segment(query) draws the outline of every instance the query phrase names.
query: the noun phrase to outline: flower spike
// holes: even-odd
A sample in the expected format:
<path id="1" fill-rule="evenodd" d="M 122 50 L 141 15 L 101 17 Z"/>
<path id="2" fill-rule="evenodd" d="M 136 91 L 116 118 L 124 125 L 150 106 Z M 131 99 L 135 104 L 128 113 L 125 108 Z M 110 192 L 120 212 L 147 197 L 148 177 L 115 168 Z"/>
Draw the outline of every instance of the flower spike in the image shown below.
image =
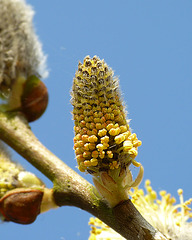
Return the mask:
<path id="1" fill-rule="evenodd" d="M 96 55 L 92 59 L 88 56 L 84 59 L 83 63 L 79 62 L 78 68 L 73 81 L 72 93 L 71 91 L 73 110 L 73 116 L 75 125 L 74 129 L 75 133 L 74 142 L 74 148 L 79 170 L 83 172 L 88 172 L 94 176 L 94 181 L 100 193 L 107 199 L 108 192 L 110 197 L 112 190 L 114 199 L 121 195 L 118 193 L 124 191 L 123 188 L 131 187 L 131 185 L 138 185 L 142 178 L 143 168 L 134 160 L 138 153 L 137 150 L 141 143 L 137 138 L 136 134 L 131 132 L 129 125 L 129 122 L 126 117 L 126 112 L 121 97 L 118 78 L 114 77 L 112 69 L 108 67 L 104 60 L 100 60 Z M 140 173 L 136 181 L 126 182 L 125 184 L 125 178 L 133 180 L 129 168 L 132 163 L 141 168 Z M 111 203 L 108 198 L 109 204 L 116 205 L 119 201 Z M 124 200 L 127 198 L 123 192 L 122 196 Z M 102 192 L 106 189 L 106 195 Z M 114 197 L 114 192 L 118 195 Z M 122 185 L 124 182 L 124 187 Z"/>

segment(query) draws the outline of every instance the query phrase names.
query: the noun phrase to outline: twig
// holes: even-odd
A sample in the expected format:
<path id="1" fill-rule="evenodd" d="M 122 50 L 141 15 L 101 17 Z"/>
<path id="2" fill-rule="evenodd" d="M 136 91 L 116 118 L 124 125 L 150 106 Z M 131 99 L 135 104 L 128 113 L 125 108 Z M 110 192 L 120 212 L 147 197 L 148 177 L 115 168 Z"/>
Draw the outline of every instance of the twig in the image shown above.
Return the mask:
<path id="1" fill-rule="evenodd" d="M 78 174 L 70 168 L 63 162 L 47 149 L 42 144 L 35 136 L 30 129 L 24 118 L 21 116 L 10 114 L 0 113 L 0 139 L 4 141 L 52 181 L 54 185 L 54 198 L 57 205 L 60 206 L 69 205 L 78 207 L 90 213 L 99 218 L 108 225 L 127 239 L 132 240 L 141 239 L 146 240 L 159 239 L 166 239 L 145 220 L 136 209 L 130 200 L 124 202 L 112 209 L 100 197 L 93 186 Z"/>

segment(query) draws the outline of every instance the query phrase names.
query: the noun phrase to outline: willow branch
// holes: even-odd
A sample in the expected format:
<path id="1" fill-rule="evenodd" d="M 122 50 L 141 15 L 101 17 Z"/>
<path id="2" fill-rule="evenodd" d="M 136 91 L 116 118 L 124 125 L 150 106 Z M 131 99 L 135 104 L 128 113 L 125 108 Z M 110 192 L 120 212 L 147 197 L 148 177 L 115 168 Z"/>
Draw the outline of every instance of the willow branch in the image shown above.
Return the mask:
<path id="1" fill-rule="evenodd" d="M 57 205 L 60 206 L 68 205 L 75 206 L 84 210 L 99 218 L 108 225 L 127 239 L 131 240 L 138 239 L 150 240 L 155 239 L 166 239 L 149 224 L 140 214 L 136 209 L 130 200 L 126 201 L 112 209 L 101 199 L 93 186 L 69 167 L 46 148 L 35 136 L 22 116 L 15 116 L 11 114 L 0 113 L 0 139 L 7 143 L 11 147 L 52 181 L 54 185 L 54 198 Z"/>

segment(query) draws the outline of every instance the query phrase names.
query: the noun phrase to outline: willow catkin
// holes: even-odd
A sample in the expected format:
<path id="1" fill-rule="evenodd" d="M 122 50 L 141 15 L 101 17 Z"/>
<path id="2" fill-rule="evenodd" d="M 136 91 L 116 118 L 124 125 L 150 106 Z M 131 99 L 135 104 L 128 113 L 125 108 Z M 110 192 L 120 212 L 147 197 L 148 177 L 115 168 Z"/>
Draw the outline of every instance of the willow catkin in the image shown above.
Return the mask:
<path id="1" fill-rule="evenodd" d="M 122 101 L 119 86 L 119 80 L 113 76 L 113 72 L 104 61 L 95 56 L 91 59 L 88 55 L 81 64 L 80 62 L 73 81 L 72 94 L 73 115 L 75 127 L 74 147 L 78 165 L 80 171 L 86 171 L 92 174 L 96 174 L 101 171 L 106 171 L 120 168 L 124 168 L 132 162 L 137 155 L 137 148 L 141 145 L 141 141 L 138 140 L 136 134 L 131 132 L 129 125 L 129 121 L 126 118 L 125 108 Z"/>

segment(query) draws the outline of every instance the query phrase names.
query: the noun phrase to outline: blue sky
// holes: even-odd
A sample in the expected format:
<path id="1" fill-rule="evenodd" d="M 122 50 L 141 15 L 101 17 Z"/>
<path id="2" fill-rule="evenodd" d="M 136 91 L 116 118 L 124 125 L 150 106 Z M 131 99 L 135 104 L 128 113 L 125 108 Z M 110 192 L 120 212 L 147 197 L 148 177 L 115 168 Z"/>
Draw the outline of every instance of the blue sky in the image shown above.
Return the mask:
<path id="1" fill-rule="evenodd" d="M 50 1 L 28 0 L 27 2 L 33 6 L 36 13 L 34 20 L 35 27 L 43 46 L 44 51 L 48 56 L 48 67 L 50 71 L 50 75 L 45 81 L 49 91 L 50 99 L 48 109 L 41 119 L 31 124 L 31 128 L 42 143 L 71 167 L 77 171 L 73 147 L 73 123 L 71 114 L 70 93 L 72 82 L 79 60 L 83 60 L 86 55 L 92 56 L 97 55 L 106 61 L 120 79 L 120 84 L 131 122 L 131 127 L 143 143 L 139 150 L 137 160 L 143 164 L 145 171 L 143 180 L 150 179 L 153 187 L 157 191 L 166 190 L 177 198 L 177 188 L 184 188 L 184 199 L 192 197 L 191 179 L 192 163 L 192 129 L 191 125 L 192 121 L 192 30 L 191 26 L 192 18 L 192 0 L 167 0 L 155 1 L 151 0 L 137 1 L 126 0 L 116 1 L 110 0 L 86 1 L 64 1 L 58 0 Z M 90 230 L 88 226 L 89 214 L 79 209 L 71 207 L 62 207 L 61 209 L 53 210 L 38 217 L 35 223 L 25 226 L 12 223 L 4 223 L 1 227 L 1 238 L 5 240 L 16 239 L 25 239 L 32 240 L 36 239 L 57 240 L 87 240 Z M 53 187 L 50 181 L 23 159 L 14 153 L 14 158 L 20 161 L 25 168 L 37 174 L 49 187 Z M 90 181 L 91 177 L 85 174 L 80 174 Z"/>

